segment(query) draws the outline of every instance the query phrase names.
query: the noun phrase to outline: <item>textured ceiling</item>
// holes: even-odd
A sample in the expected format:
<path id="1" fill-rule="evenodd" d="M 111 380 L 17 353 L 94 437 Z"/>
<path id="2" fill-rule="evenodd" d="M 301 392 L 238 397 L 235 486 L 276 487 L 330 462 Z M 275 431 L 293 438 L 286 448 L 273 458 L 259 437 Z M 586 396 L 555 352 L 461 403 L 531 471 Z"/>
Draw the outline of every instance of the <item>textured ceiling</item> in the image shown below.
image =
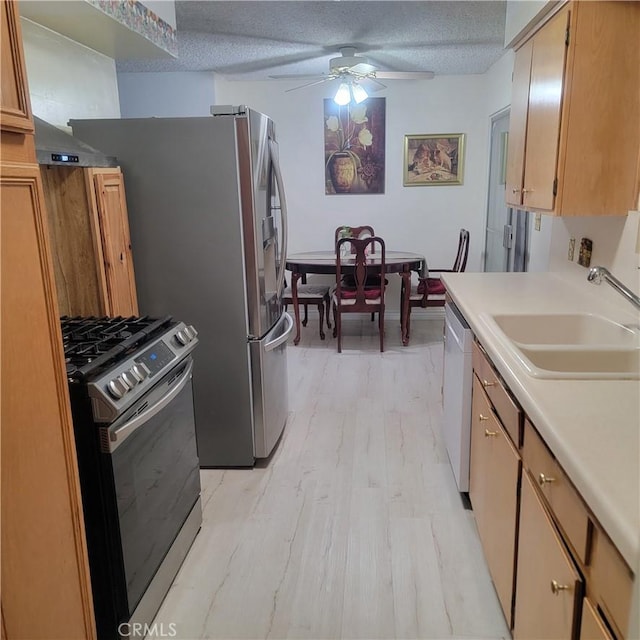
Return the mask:
<path id="1" fill-rule="evenodd" d="M 503 53 L 506 4 L 504 0 L 459 1 L 318 1 L 314 0 L 260 1 L 217 1 L 177 0 L 175 4 L 179 57 L 174 60 L 117 60 L 117 71 L 129 72 L 190 71 L 214 71 L 230 79 L 258 80 L 281 74 L 317 74 L 329 72 L 329 59 L 338 55 L 339 46 L 352 45 L 382 71 L 431 71 L 438 75 L 484 73 Z"/>

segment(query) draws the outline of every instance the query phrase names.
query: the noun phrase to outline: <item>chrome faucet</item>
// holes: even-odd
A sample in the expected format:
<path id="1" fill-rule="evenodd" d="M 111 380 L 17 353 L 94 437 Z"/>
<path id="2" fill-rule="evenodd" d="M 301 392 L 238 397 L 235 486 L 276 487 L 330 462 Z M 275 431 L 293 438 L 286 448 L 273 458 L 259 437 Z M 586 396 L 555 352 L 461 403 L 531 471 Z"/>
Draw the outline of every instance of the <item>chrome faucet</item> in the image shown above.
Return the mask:
<path id="1" fill-rule="evenodd" d="M 637 308 L 640 309 L 640 297 L 635 294 L 619 280 L 614 276 L 605 268 L 601 266 L 596 266 L 590 269 L 587 279 L 590 282 L 594 284 L 601 284 L 603 278 L 617 291 Z"/>

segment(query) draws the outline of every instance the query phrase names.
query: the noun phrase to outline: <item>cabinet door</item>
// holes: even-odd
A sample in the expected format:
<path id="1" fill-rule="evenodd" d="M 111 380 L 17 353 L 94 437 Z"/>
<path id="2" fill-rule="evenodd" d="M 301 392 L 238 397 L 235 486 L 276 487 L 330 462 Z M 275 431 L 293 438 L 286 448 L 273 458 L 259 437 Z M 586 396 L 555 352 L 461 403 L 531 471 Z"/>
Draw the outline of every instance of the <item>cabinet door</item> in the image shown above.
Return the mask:
<path id="1" fill-rule="evenodd" d="M 536 492 L 528 473 L 522 473 L 522 480 L 516 592 L 513 637 L 517 640 L 536 640 L 547 639 L 560 640 L 573 638 L 575 614 L 582 597 L 582 580 L 566 551 Z"/>
<path id="2" fill-rule="evenodd" d="M 108 171 L 90 170 L 94 184 L 106 279 L 109 314 L 113 316 L 130 316 L 138 314 L 137 296 L 135 282 L 123 177 L 118 169 Z"/>
<path id="3" fill-rule="evenodd" d="M 571 7 L 571 35 L 567 65 L 567 86 L 563 100 L 563 121 L 560 144 L 559 187 L 556 211 L 562 215 L 625 215 L 638 206 L 640 134 L 640 2 L 574 2 Z"/>
<path id="4" fill-rule="evenodd" d="M 585 598 L 583 601 L 583 605 L 580 632 L 580 640 L 613 640 L 613 637 L 608 630 L 589 600 Z"/>
<path id="5" fill-rule="evenodd" d="M 507 622 L 511 626 L 511 616 L 513 589 L 517 510 L 517 492 L 520 463 L 519 457 L 506 433 L 495 417 L 478 380 L 474 374 L 473 389 L 471 438 L 470 488 L 469 493 L 488 566 Z"/>
<path id="6" fill-rule="evenodd" d="M 566 43 L 569 11 L 565 8 L 534 36 L 532 56 L 526 141 L 523 198 L 523 205 L 549 211 L 553 210 L 555 197 L 554 186 L 557 170 L 561 112 L 563 92 L 565 63 L 567 47 Z"/>
<path id="7" fill-rule="evenodd" d="M 60 315 L 102 316 L 108 315 L 106 285 L 102 247 L 97 216 L 91 203 L 93 199 L 87 192 L 85 169 L 78 167 L 40 165 L 45 196 L 49 229 L 54 258 L 54 271 Z"/>
<path id="8" fill-rule="evenodd" d="M 31 113 L 30 101 L 26 81 L 26 74 L 21 43 L 21 34 L 17 2 L 2 1 L 0 8 L 0 30 L 1 65 L 0 76 L 1 87 L 0 104 L 0 123 L 3 130 L 22 132 L 33 132 L 34 128 Z"/>
<path id="9" fill-rule="evenodd" d="M 1 286 L 2 290 L 1 409 L 2 616 L 7 638 L 29 638 L 35 640 L 95 637 L 78 480 L 59 319 L 55 299 L 40 175 L 38 165 L 1 164 Z"/>
<path id="10" fill-rule="evenodd" d="M 530 79 L 533 41 L 530 40 L 515 53 L 512 87 L 512 96 L 509 120 L 509 131 L 506 182 L 506 203 L 518 208 L 522 203 L 522 192 L 524 177 L 524 166 Z"/>

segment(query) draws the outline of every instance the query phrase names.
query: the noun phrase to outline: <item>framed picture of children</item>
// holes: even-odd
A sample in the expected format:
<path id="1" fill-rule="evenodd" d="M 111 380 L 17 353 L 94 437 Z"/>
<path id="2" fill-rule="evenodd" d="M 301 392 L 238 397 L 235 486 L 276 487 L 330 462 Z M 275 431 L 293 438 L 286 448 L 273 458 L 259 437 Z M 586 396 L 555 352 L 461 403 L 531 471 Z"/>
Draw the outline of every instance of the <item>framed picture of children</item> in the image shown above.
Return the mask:
<path id="1" fill-rule="evenodd" d="M 464 133 L 456 134 L 425 134 L 405 135 L 404 142 L 404 161 L 403 182 L 404 186 L 463 185 Z"/>

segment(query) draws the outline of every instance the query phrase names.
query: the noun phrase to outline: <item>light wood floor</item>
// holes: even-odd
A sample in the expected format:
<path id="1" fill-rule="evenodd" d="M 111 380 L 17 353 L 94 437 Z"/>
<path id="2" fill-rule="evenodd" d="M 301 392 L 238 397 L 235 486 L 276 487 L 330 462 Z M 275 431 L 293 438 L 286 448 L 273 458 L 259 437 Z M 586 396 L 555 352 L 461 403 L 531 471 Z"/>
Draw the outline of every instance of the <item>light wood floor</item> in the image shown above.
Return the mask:
<path id="1" fill-rule="evenodd" d="M 311 318 L 298 347 L 289 344 L 290 416 L 283 436 L 271 459 L 251 470 L 202 470 L 204 524 L 155 621 L 167 631 L 171 622 L 179 640 L 207 638 L 309 638 L 319 640 L 338 638 L 433 638 L 509 638 L 508 633 L 483 557 L 472 512 L 464 509 L 453 478 L 441 436 L 442 320 L 413 320 L 411 346 L 402 348 L 396 319 L 387 319 L 386 353 L 379 353 L 376 325 L 367 319 L 344 320 L 343 354 L 337 354 L 334 339 L 318 340 L 316 320 Z"/>

